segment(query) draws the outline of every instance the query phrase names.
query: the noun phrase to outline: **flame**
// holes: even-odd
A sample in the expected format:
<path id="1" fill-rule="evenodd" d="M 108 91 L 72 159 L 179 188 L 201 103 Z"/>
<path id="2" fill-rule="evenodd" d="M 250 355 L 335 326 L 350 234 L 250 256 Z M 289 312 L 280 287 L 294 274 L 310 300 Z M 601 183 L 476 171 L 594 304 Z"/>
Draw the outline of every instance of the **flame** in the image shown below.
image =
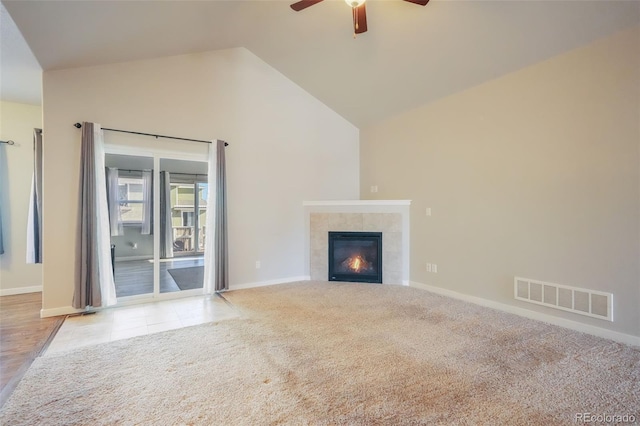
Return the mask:
<path id="1" fill-rule="evenodd" d="M 360 272 L 362 269 L 365 263 L 364 258 L 363 260 L 361 256 L 357 256 L 350 258 L 348 264 L 349 268 L 355 272 Z"/>
<path id="2" fill-rule="evenodd" d="M 349 272 L 356 273 L 366 272 L 371 269 L 371 264 L 363 255 L 359 254 L 355 254 L 341 262 L 341 267 L 344 272 L 351 271 Z"/>

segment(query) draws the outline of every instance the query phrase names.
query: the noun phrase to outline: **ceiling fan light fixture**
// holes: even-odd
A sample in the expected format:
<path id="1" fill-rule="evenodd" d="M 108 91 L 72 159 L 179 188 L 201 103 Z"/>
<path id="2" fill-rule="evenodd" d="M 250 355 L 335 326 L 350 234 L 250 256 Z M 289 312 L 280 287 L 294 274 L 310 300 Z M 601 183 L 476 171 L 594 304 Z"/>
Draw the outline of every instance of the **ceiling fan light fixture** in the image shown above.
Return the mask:
<path id="1" fill-rule="evenodd" d="M 354 37 L 355 38 L 356 34 L 360 34 L 367 31 L 367 21 L 365 0 L 345 0 L 346 4 L 349 5 L 352 10 Z M 298 0 L 298 1 L 290 5 L 291 9 L 298 12 L 323 1 L 324 0 Z M 404 0 L 404 1 L 424 6 L 430 1 L 428 0 Z"/>
<path id="2" fill-rule="evenodd" d="M 360 6 L 365 3 L 365 0 L 345 0 L 346 4 L 347 4 L 352 8 L 356 8 Z"/>

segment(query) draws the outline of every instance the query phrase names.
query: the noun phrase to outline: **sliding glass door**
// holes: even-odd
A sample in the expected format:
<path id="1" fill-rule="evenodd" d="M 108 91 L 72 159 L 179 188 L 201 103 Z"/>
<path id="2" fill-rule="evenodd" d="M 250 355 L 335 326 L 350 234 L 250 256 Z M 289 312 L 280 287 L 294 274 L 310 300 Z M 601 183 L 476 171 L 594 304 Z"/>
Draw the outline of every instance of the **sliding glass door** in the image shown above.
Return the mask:
<path id="1" fill-rule="evenodd" d="M 138 299 L 191 291 L 196 295 L 203 286 L 207 199 L 207 162 L 132 155 L 118 153 L 107 153 L 105 158 L 108 192 L 109 215 L 111 227 L 111 251 L 117 300 Z"/>
<path id="2" fill-rule="evenodd" d="M 106 154 L 105 159 L 107 178 L 109 213 L 111 233 L 111 252 L 117 298 L 154 294 L 154 238 L 150 228 L 150 220 L 152 213 L 151 181 L 143 176 L 146 172 L 150 178 L 154 162 L 153 158 L 141 156 Z"/>
<path id="3" fill-rule="evenodd" d="M 160 231 L 164 238 L 160 244 L 165 246 L 164 255 L 159 261 L 160 293 L 202 289 L 204 276 L 204 252 L 206 233 L 205 223 L 207 204 L 207 162 L 177 160 L 162 158 L 160 162 L 160 170 L 168 187 L 160 190 L 168 191 L 168 195 L 164 197 L 165 206 L 160 208 L 165 212 L 165 220 L 160 222 L 164 228 Z"/>

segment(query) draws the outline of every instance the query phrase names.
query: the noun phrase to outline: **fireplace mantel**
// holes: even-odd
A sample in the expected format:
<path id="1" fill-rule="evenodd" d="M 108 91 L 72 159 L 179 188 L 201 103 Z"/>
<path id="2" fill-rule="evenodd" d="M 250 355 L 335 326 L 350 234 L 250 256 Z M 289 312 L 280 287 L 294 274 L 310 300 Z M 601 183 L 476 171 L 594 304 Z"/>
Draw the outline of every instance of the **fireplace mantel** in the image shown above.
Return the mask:
<path id="1" fill-rule="evenodd" d="M 306 274 L 313 280 L 328 280 L 328 231 L 362 231 L 383 232 L 383 284 L 397 284 L 408 285 L 409 279 L 409 216 L 411 200 L 331 200 L 327 201 L 307 201 L 303 202 L 307 232 L 305 244 Z"/>

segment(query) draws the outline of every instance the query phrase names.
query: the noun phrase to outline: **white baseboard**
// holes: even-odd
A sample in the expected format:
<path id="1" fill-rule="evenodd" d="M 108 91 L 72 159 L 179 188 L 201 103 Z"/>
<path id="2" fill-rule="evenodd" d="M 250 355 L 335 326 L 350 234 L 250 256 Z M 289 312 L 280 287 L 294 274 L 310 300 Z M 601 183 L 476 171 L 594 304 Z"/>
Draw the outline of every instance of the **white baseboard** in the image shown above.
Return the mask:
<path id="1" fill-rule="evenodd" d="M 70 306 L 55 308 L 47 309 L 41 309 L 40 313 L 40 317 L 43 318 L 73 314 L 80 313 L 86 311 L 83 309 L 77 309 Z"/>
<path id="2" fill-rule="evenodd" d="M 38 285 L 40 286 L 18 287 L 16 288 L 0 289 L 0 296 L 5 296 L 31 293 L 42 292 L 42 285 Z"/>
<path id="3" fill-rule="evenodd" d="M 408 285 L 425 290 L 441 295 L 468 302 L 531 319 L 555 325 L 569 329 L 616 341 L 622 343 L 636 346 L 640 346 L 640 337 L 605 329 L 600 327 L 590 325 L 526 309 L 457 292 L 429 285 L 411 281 Z"/>
<path id="4" fill-rule="evenodd" d="M 311 276 L 298 276 L 296 277 L 290 277 L 277 279 L 258 282 L 230 285 L 229 290 L 236 290 L 267 286 L 281 284 L 300 281 L 309 281 Z"/>

